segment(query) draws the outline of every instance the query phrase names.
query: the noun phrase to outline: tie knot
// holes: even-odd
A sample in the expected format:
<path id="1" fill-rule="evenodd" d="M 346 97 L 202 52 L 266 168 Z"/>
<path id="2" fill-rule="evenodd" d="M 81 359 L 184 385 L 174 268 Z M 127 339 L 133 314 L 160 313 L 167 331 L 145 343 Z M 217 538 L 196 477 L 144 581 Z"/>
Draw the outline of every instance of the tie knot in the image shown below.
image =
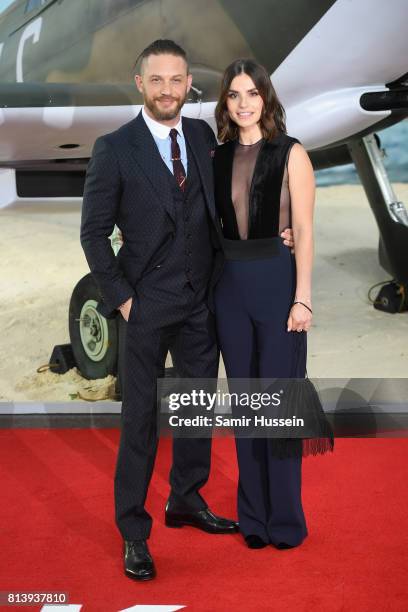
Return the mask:
<path id="1" fill-rule="evenodd" d="M 174 128 L 172 128 L 169 133 L 172 141 L 174 142 L 178 141 L 177 140 L 178 131 Z"/>

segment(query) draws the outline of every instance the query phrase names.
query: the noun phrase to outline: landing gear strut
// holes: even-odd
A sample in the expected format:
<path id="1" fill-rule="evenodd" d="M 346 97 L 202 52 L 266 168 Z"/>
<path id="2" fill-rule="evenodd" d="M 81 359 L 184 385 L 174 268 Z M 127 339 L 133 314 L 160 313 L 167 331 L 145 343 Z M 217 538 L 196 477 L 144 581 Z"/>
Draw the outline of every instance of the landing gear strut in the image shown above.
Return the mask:
<path id="1" fill-rule="evenodd" d="M 348 146 L 351 157 L 355 165 L 376 220 L 380 235 L 379 244 L 379 263 L 392 277 L 392 281 L 382 287 L 373 303 L 375 308 L 388 312 L 401 312 L 408 309 L 408 214 L 404 204 L 397 200 L 382 160 L 383 154 L 375 134 L 371 134 L 358 140 L 349 142 Z"/>

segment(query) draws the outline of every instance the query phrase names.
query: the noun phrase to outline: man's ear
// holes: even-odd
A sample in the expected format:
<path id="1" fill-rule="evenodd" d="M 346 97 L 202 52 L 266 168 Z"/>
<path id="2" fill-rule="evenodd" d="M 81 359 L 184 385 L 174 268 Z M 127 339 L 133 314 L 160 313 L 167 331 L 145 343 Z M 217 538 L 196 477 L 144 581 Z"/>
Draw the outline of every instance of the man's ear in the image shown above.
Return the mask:
<path id="1" fill-rule="evenodd" d="M 192 80 L 193 78 L 191 73 L 189 73 L 187 77 L 187 92 L 189 92 L 191 88 L 192 84 Z"/>
<path id="2" fill-rule="evenodd" d="M 134 79 L 135 81 L 136 86 L 139 91 L 139 92 L 143 93 L 143 85 L 142 76 L 140 75 L 135 75 Z"/>

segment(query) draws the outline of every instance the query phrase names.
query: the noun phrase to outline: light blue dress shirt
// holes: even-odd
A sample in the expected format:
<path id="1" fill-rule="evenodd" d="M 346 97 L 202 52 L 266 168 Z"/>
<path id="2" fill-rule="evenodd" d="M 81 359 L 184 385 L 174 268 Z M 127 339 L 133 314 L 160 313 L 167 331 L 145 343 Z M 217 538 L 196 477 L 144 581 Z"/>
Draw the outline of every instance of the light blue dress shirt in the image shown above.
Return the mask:
<path id="1" fill-rule="evenodd" d="M 142 115 L 157 145 L 160 155 L 173 175 L 173 163 L 171 159 L 171 147 L 170 128 L 154 120 L 148 116 L 144 108 L 142 110 Z M 181 160 L 187 176 L 188 168 L 186 143 L 182 128 L 181 118 L 179 122 L 174 128 L 178 131 L 177 141 L 180 148 Z"/>

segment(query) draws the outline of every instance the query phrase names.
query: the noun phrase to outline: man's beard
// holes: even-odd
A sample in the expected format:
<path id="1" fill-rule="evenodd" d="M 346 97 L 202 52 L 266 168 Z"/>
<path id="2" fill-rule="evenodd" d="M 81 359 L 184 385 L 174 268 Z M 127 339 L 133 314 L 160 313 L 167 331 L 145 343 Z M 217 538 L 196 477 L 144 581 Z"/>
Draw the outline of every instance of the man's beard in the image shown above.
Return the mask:
<path id="1" fill-rule="evenodd" d="M 167 110 L 160 110 L 156 105 L 156 100 L 160 100 L 160 98 L 152 98 L 144 97 L 144 103 L 155 119 L 159 121 L 164 121 L 171 120 L 177 117 L 177 116 L 184 104 L 187 96 L 187 91 L 185 95 L 182 99 L 170 98 L 177 103 L 175 108 Z M 169 98 L 169 96 L 163 96 L 163 98 Z"/>

